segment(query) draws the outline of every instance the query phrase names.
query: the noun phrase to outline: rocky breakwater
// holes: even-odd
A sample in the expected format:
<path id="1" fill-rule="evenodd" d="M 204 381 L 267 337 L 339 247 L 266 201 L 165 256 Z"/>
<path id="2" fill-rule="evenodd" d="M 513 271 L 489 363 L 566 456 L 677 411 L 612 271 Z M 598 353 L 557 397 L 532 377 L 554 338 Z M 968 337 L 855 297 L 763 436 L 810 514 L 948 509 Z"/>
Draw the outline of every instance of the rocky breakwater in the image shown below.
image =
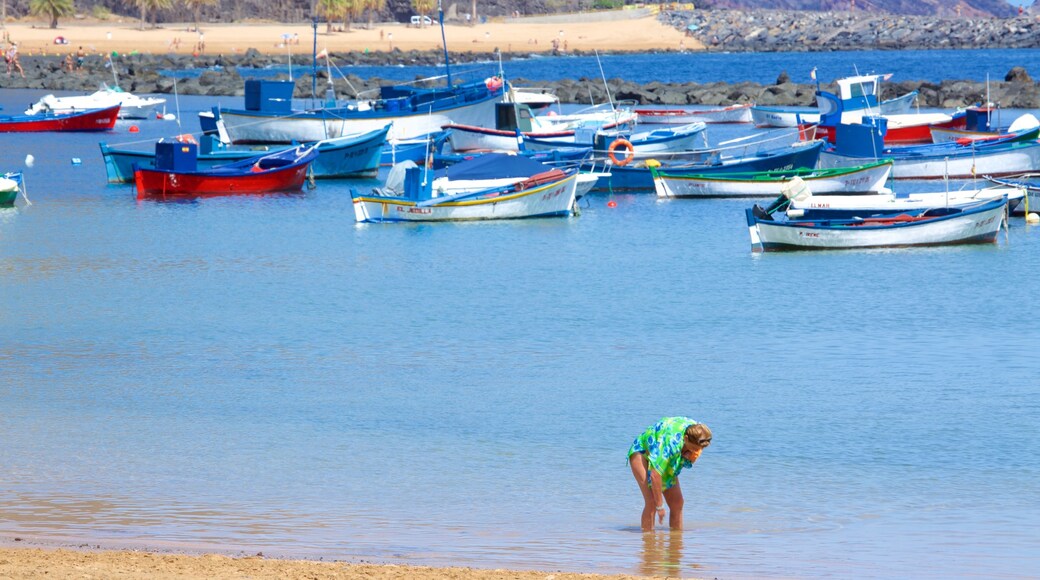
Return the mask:
<path id="1" fill-rule="evenodd" d="M 692 105 L 721 106 L 742 103 L 754 103 L 762 105 L 811 105 L 815 103 L 815 84 L 792 83 L 787 72 L 780 74 L 775 84 L 767 85 L 747 82 L 731 84 L 719 82 L 702 84 L 686 83 L 663 83 L 655 82 L 643 85 L 617 79 L 609 79 L 606 84 L 614 101 L 633 101 L 638 104 L 659 105 Z M 919 92 L 917 104 L 923 108 L 954 108 L 985 102 L 987 93 L 986 82 L 951 80 L 938 83 L 908 80 L 899 82 L 887 82 L 882 84 L 882 99 L 892 98 L 914 90 Z M 1006 74 L 1004 82 L 990 82 L 988 89 L 989 99 L 1003 108 L 1040 109 L 1040 89 L 1023 67 L 1015 67 Z M 602 80 L 583 78 L 578 80 L 550 81 L 515 79 L 515 84 L 553 88 L 562 103 L 602 103 L 608 100 L 607 91 Z M 836 93 L 838 89 L 836 83 L 821 84 L 823 90 Z"/>
<path id="2" fill-rule="evenodd" d="M 647 105 L 726 105 L 749 102 L 765 105 L 811 105 L 814 101 L 815 85 L 792 83 L 786 71 L 772 84 L 744 83 L 650 83 L 642 85 L 618 79 L 610 79 L 605 87 L 601 79 L 545 80 L 510 79 L 518 86 L 551 87 L 564 104 L 605 103 L 609 98 Z M 284 60 L 250 50 L 242 54 L 229 56 L 130 55 L 117 58 L 115 64 L 121 88 L 137 94 L 154 93 L 219 96 L 244 96 L 244 71 L 286 64 Z M 21 59 L 27 76 L 2 77 L 2 88 L 21 88 L 51 91 L 89 92 L 97 89 L 101 82 L 112 82 L 112 71 L 101 56 L 89 57 L 80 71 L 64 71 L 61 57 L 28 56 Z M 889 98 L 914 90 L 921 92 L 918 101 L 920 107 L 951 108 L 984 101 L 987 93 L 986 83 L 960 80 L 944 81 L 940 83 L 908 80 L 883 84 L 883 98 Z M 1009 71 L 1003 82 L 991 82 L 989 88 L 990 100 L 1006 108 L 1040 109 L 1040 90 L 1024 68 L 1016 67 Z M 385 65 L 390 57 L 397 63 L 437 65 L 442 57 L 437 51 L 382 54 L 347 53 L 334 55 L 337 65 Z M 373 95 L 380 85 L 393 83 L 375 77 L 365 78 L 350 74 L 345 78 L 333 70 L 333 80 L 339 98 Z M 297 98 L 313 97 L 310 57 L 299 57 L 294 62 Z M 327 70 L 319 68 L 317 76 L 317 96 L 322 97 L 328 82 Z M 186 70 L 203 71 L 196 76 L 175 78 L 160 72 Z M 460 55 L 487 62 L 493 55 Z M 834 93 L 838 88 L 832 84 L 822 87 Z M 288 79 L 287 74 L 272 78 Z"/>
<path id="3" fill-rule="evenodd" d="M 198 57 L 172 54 L 161 55 L 143 54 L 122 55 L 115 58 L 116 74 L 121 88 L 134 93 L 172 93 L 176 90 L 182 94 L 220 96 L 244 96 L 244 75 L 239 72 L 287 65 L 285 56 L 265 55 L 253 48 L 242 53 L 231 55 L 203 55 Z M 113 74 L 107 56 L 89 55 L 80 69 L 66 71 L 62 56 L 27 56 L 20 58 L 26 76 L 0 77 L 0 88 L 33 89 L 51 91 L 87 92 L 96 90 L 101 83 L 113 84 Z M 340 67 L 364 65 L 373 66 L 416 65 L 421 66 L 439 66 L 443 61 L 443 53 L 438 51 L 395 51 L 389 52 L 363 52 L 333 53 L 333 61 Z M 334 68 L 333 75 L 338 94 L 342 97 L 373 90 L 390 82 L 375 78 L 363 79 L 355 75 L 346 75 L 349 86 Z M 311 78 L 312 64 L 310 55 L 298 55 L 293 57 L 294 77 L 296 81 L 296 96 L 302 98 L 311 97 Z M 470 60 L 488 62 L 498 58 L 495 54 L 466 53 L 465 57 Z M 318 89 L 322 94 L 328 81 L 327 68 L 318 68 Z M 178 71 L 191 71 L 191 75 L 179 75 L 176 82 L 170 74 Z M 288 75 L 279 75 L 269 78 L 288 79 Z"/>
<path id="4" fill-rule="evenodd" d="M 948 18 L 870 13 L 858 11 L 840 12 L 785 11 L 771 10 L 693 10 L 661 12 L 660 19 L 677 29 L 685 31 L 704 43 L 708 50 L 772 52 L 783 51 L 901 50 L 914 49 L 1040 48 L 1040 22 L 1031 16 L 1020 16 L 1009 19 L 956 17 Z"/>

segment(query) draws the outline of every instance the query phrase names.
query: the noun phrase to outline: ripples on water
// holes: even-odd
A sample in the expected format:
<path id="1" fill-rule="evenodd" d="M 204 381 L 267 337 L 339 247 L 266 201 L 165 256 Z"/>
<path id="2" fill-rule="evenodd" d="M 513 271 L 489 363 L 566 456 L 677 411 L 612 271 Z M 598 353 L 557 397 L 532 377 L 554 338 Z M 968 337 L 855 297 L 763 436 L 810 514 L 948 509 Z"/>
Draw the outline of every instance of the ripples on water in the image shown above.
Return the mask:
<path id="1" fill-rule="evenodd" d="M 742 212 L 747 201 L 656 201 L 651 195 L 592 196 L 578 218 L 504 223 L 356 226 L 345 181 L 292 196 L 210 199 L 189 203 L 138 203 L 130 186 L 106 186 L 95 136 L 7 135 L 0 156 L 4 169 L 17 169 L 28 152 L 38 159 L 27 177 L 32 207 L 0 211 L 0 366 L 0 528 L 5 534 L 105 543 L 418 563 L 728 577 L 876 577 L 1025 576 L 1038 569 L 1036 441 L 1039 412 L 1033 359 L 1040 341 L 1030 310 L 1040 232 L 1017 219 L 997 246 L 752 256 Z M 633 436 L 664 414 L 697 416 L 713 427 L 716 441 L 693 471 L 683 476 L 688 532 L 645 535 L 635 529 L 641 502 L 623 456 Z M 176 132 L 170 124 L 143 120 L 139 136 L 127 134 L 127 121 L 103 138 L 113 143 Z M 213 99 L 181 98 L 186 130 Z M 7 111 L 37 96 L 5 92 Z M 742 131 L 730 127 L 712 133 L 722 139 Z"/>
<path id="2" fill-rule="evenodd" d="M 1040 49 L 974 49 L 966 50 L 865 51 L 748 53 L 706 52 L 613 55 L 552 57 L 534 55 L 504 61 L 503 69 L 508 78 L 549 81 L 559 79 L 589 79 L 598 85 L 602 76 L 638 83 L 662 82 L 673 83 L 753 82 L 765 85 L 773 84 L 781 72 L 787 72 L 795 83 L 811 83 L 810 72 L 816 66 L 820 82 L 827 82 L 854 74 L 895 73 L 892 82 L 962 80 L 1000 82 L 1013 66 L 1022 66 L 1035 75 L 1030 67 L 1040 56 Z M 443 75 L 443 66 L 354 66 L 342 65 L 339 72 L 366 78 L 373 77 L 402 81 Z M 259 69 L 237 68 L 243 76 L 264 77 L 289 74 L 288 63 Z M 497 70 L 498 62 L 490 63 L 457 63 L 452 67 L 455 73 L 482 70 L 485 76 Z M 293 69 L 297 74 L 310 74 L 310 55 L 298 56 Z M 163 72 L 171 76 L 198 76 L 202 69 Z M 508 53 L 512 48 L 500 47 Z M 333 78 L 341 78 L 340 74 L 334 73 Z"/>

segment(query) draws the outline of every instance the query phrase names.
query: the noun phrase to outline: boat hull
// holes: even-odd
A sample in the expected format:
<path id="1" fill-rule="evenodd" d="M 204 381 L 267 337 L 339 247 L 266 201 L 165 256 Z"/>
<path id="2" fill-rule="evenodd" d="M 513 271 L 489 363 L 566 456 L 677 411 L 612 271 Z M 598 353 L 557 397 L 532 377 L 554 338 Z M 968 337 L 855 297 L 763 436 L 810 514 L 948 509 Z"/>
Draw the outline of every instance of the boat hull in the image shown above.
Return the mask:
<path id="1" fill-rule="evenodd" d="M 820 155 L 822 141 L 809 144 L 805 144 L 780 151 L 775 151 L 730 158 L 717 163 L 706 163 L 687 166 L 662 168 L 661 170 L 674 174 L 702 174 L 742 172 L 774 171 L 814 167 Z M 594 189 L 601 191 L 655 191 L 653 177 L 649 168 L 642 167 L 606 165 L 610 175 L 600 179 Z M 581 164 L 583 169 L 589 171 L 604 170 L 604 165 L 589 162 Z"/>
<path id="2" fill-rule="evenodd" d="M 1037 170 L 1040 166 L 1040 143 L 1032 141 L 990 146 L 969 147 L 956 153 L 944 152 L 932 155 L 918 154 L 903 155 L 884 153 L 885 157 L 894 159 L 892 179 L 941 179 L 945 178 L 968 179 L 983 175 L 998 176 L 1009 176 Z M 837 154 L 831 151 L 825 151 L 820 155 L 819 166 L 825 168 L 849 166 L 861 164 L 867 159 Z"/>
<path id="3" fill-rule="evenodd" d="M 698 122 L 712 124 L 749 123 L 753 120 L 751 111 L 752 105 L 749 103 L 714 109 L 635 109 L 640 124 L 669 124 L 680 125 Z"/>
<path id="4" fill-rule="evenodd" d="M 377 174 L 386 140 L 387 127 L 358 136 L 349 136 L 323 143 L 318 146 L 318 156 L 312 164 L 311 170 L 314 178 L 372 177 Z M 155 153 L 150 152 L 114 149 L 103 143 L 99 143 L 101 150 L 109 183 L 128 183 L 134 181 L 134 167 L 149 169 L 155 167 Z M 235 150 L 225 150 L 199 155 L 197 159 L 197 169 L 207 169 L 257 156 L 265 151 Z"/>
<path id="5" fill-rule="evenodd" d="M 113 128 L 118 117 L 120 106 L 116 105 L 105 109 L 100 109 L 65 115 L 43 114 L 0 117 L 0 132 L 49 132 L 53 131 L 68 132 L 89 132 L 106 131 Z"/>
<path id="6" fill-rule="evenodd" d="M 470 199 L 436 205 L 422 206 L 414 201 L 393 197 L 355 195 L 353 201 L 356 220 L 360 223 L 459 221 L 513 219 L 570 216 L 574 213 L 576 189 L 578 181 L 575 173 L 563 179 L 544 185 L 521 191 L 506 191 L 497 196 L 484 199 Z"/>
<path id="7" fill-rule="evenodd" d="M 233 172 L 222 168 L 206 171 L 178 172 L 153 169 L 138 169 L 135 173 L 135 182 L 138 199 L 152 198 L 165 199 L 173 197 L 196 197 L 293 192 L 301 189 L 307 177 L 308 167 L 316 156 L 316 151 L 305 151 L 293 163 L 275 168 L 253 171 L 233 167 Z M 277 152 L 267 156 L 279 156 Z"/>
<path id="8" fill-rule="evenodd" d="M 927 192 L 904 195 L 897 195 L 889 193 L 860 195 L 812 195 L 805 199 L 795 199 L 791 201 L 788 210 L 796 210 L 803 213 L 798 219 L 851 219 L 855 217 L 869 217 L 877 215 L 890 215 L 919 212 L 932 208 L 969 206 L 980 202 L 1007 197 L 1009 209 L 1017 206 L 1026 193 L 1024 188 L 1012 186 L 1000 186 L 966 191 L 936 192 Z"/>
<path id="9" fill-rule="evenodd" d="M 942 114 L 935 116 L 936 122 L 929 121 L 927 116 L 922 122 L 916 123 L 907 119 L 903 124 L 896 124 L 890 121 L 884 136 L 884 144 L 889 145 L 915 144 L 932 143 L 932 129 L 963 129 L 966 125 L 966 116 L 962 114 L 952 117 Z M 836 129 L 832 126 L 818 125 L 816 129 L 816 137 L 831 142 L 835 142 Z"/>
<path id="10" fill-rule="evenodd" d="M 772 251 L 795 250 L 823 250 L 923 246 L 982 243 L 993 243 L 1002 224 L 1006 209 L 1006 201 L 1000 200 L 982 205 L 980 209 L 925 220 L 900 222 L 887 225 L 862 225 L 851 227 L 834 227 L 822 222 L 780 222 L 764 221 L 755 217 L 752 209 L 746 210 L 752 243 L 756 250 Z"/>
<path id="11" fill-rule="evenodd" d="M 732 174 L 682 176 L 659 173 L 654 177 L 654 185 L 657 195 L 662 198 L 683 197 L 703 198 L 774 197 L 780 195 L 783 188 L 790 180 L 790 176 L 764 179 L 732 177 Z M 799 175 L 813 194 L 858 193 L 869 193 L 882 191 L 891 173 L 892 163 L 884 163 L 837 175 Z"/>
<path id="12" fill-rule="evenodd" d="M 394 114 L 384 111 L 361 111 L 342 109 L 332 109 L 296 112 L 286 115 L 278 115 L 253 111 L 221 109 L 220 114 L 231 140 L 236 143 L 281 143 L 317 141 L 376 130 L 392 122 L 389 139 L 412 139 L 440 131 L 442 126 L 452 123 L 486 126 L 493 123 L 497 94 L 481 100 L 438 109 L 436 113 L 422 112 Z"/>
<path id="13" fill-rule="evenodd" d="M 751 109 L 752 121 L 757 127 L 768 127 L 791 128 L 797 127 L 801 124 L 818 124 L 820 120 L 820 110 L 816 107 L 753 106 Z M 905 114 L 909 111 L 918 93 L 914 91 L 883 102 L 880 106 L 880 114 L 887 115 Z M 846 112 L 852 111 L 852 105 L 846 105 Z"/>

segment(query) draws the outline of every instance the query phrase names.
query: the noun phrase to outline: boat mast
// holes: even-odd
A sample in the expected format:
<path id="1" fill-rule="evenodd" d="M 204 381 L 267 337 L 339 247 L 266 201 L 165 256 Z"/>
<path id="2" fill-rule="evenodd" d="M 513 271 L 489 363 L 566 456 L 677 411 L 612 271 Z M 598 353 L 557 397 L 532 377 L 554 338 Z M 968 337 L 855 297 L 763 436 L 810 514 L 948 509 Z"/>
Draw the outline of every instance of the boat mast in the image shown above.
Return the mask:
<path id="1" fill-rule="evenodd" d="M 444 28 L 444 20 L 442 2 L 438 0 L 438 15 L 442 38 L 442 43 L 444 54 L 447 82 L 447 86 L 450 88 L 452 86 L 449 57 L 446 45 L 446 40 Z"/>
<path id="2" fill-rule="evenodd" d="M 317 99 L 316 90 L 317 64 L 317 17 L 312 14 L 312 30 L 313 34 L 312 57 L 312 98 Z M 328 78 L 331 84 L 331 74 Z"/>

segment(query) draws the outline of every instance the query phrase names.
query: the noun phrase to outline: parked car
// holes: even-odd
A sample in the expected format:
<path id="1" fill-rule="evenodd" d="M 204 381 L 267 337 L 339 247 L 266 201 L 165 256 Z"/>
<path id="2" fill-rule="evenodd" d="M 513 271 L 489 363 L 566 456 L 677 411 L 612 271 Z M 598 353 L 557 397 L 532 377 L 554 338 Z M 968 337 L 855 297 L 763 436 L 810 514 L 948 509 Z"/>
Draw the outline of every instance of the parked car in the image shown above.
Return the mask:
<path id="1" fill-rule="evenodd" d="M 424 26 L 428 26 L 437 22 L 428 16 L 413 15 L 410 20 L 410 25 L 416 27 Z"/>

